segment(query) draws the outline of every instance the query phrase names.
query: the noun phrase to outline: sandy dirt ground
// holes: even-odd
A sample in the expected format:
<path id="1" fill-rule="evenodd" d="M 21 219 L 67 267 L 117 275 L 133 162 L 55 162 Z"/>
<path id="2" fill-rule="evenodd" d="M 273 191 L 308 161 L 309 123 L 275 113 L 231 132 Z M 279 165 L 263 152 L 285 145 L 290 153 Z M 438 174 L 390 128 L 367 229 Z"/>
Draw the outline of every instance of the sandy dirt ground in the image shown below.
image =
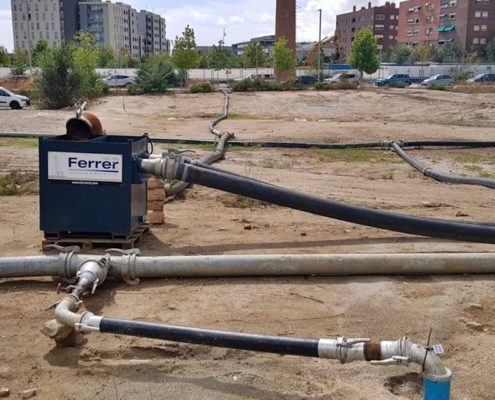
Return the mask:
<path id="1" fill-rule="evenodd" d="M 102 315 L 234 331 L 319 338 L 343 336 L 393 340 L 406 335 L 416 342 L 426 344 L 429 330 L 433 328 L 432 342 L 445 345 L 444 361 L 453 371 L 452 400 L 492 400 L 495 392 L 495 311 L 495 281 L 492 275 L 451 276 L 238 278 L 146 280 L 136 287 L 108 280 L 94 295 L 86 298 L 83 307 Z M 39 331 L 45 321 L 54 317 L 51 306 L 63 296 L 56 293 L 56 282 L 48 279 L 0 279 L 0 387 L 9 387 L 12 398 L 21 398 L 21 391 L 36 387 L 39 399 L 300 399 L 353 400 L 357 399 L 414 400 L 423 398 L 417 384 L 419 367 L 375 366 L 359 362 L 342 365 L 335 361 L 264 354 L 113 335 L 91 334 L 77 347 L 58 348 Z M 345 92 L 312 92 L 232 94 L 230 119 L 220 124 L 220 129 L 235 132 L 237 140 L 274 140 L 335 143 L 389 140 L 448 139 L 495 140 L 495 94 L 464 94 L 411 89 Z M 400 234 L 338 221 L 253 201 L 195 185 L 185 195 L 165 204 L 166 224 L 155 226 L 140 246 L 144 255 L 188 255 L 286 253 L 493 252 L 493 245 L 448 241 Z M 359 152 L 249 148 L 245 150 L 230 149 L 218 167 L 325 198 L 384 210 L 454 220 L 493 221 L 495 202 L 492 190 L 483 187 L 444 184 L 425 178 L 387 150 Z M 200 95 L 174 94 L 163 96 L 109 96 L 91 105 L 109 134 L 148 134 L 162 137 L 211 139 L 207 124 L 223 110 L 223 95 L 217 93 Z M 28 195 L 0 197 L 0 256 L 41 255 L 37 189 L 37 149 L 29 141 L 3 138 L 0 142 L 0 177 L 14 170 L 26 178 Z M 411 150 L 422 162 L 448 172 L 487 176 L 495 175 L 495 155 L 491 149 Z M 1 130 L 8 132 L 62 133 L 73 112 L 32 110 L 0 111 Z M 205 148 L 196 148 L 195 158 L 205 153 Z"/>

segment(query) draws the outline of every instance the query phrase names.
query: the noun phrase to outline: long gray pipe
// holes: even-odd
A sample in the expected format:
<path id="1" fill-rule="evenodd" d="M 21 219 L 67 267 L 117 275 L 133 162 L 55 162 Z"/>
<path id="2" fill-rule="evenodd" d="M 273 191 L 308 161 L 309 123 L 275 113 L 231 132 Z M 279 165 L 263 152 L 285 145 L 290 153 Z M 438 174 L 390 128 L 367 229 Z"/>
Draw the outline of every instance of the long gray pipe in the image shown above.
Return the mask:
<path id="1" fill-rule="evenodd" d="M 197 277 L 287 276 L 306 275 L 432 275 L 441 274 L 478 274 L 495 273 L 495 253 L 407 253 L 405 254 L 355 254 L 269 255 L 237 255 L 141 257 L 134 255 L 112 256 L 108 258 L 108 275 L 126 280 L 143 278 Z M 0 258 L 0 278 L 47 276 L 58 276 L 66 278 L 73 278 L 84 261 L 102 259 L 99 255 L 67 254 L 63 253 L 57 256 L 11 257 Z"/>

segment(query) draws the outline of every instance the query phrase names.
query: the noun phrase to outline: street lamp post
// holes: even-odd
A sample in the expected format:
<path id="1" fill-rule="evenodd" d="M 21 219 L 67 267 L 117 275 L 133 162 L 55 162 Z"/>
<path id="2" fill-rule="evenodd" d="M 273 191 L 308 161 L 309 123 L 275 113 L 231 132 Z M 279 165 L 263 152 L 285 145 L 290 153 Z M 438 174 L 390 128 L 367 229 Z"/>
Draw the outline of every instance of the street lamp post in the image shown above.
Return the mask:
<path id="1" fill-rule="evenodd" d="M 318 55 L 317 60 L 318 64 L 317 69 L 318 82 L 322 81 L 321 80 L 321 35 L 322 15 L 322 9 L 319 9 L 319 31 L 318 50 Z"/>

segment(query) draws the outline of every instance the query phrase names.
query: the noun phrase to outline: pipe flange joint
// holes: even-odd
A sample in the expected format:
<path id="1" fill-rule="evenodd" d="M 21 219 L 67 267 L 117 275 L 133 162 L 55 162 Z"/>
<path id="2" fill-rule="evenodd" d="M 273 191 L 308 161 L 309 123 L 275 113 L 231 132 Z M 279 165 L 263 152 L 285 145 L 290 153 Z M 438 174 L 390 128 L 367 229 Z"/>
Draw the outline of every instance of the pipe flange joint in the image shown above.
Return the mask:
<path id="1" fill-rule="evenodd" d="M 137 257 L 139 255 L 135 254 L 124 254 L 121 256 L 123 261 L 121 271 L 121 276 L 123 281 L 131 285 L 135 285 L 139 284 L 140 280 L 136 276 L 135 269 Z"/>

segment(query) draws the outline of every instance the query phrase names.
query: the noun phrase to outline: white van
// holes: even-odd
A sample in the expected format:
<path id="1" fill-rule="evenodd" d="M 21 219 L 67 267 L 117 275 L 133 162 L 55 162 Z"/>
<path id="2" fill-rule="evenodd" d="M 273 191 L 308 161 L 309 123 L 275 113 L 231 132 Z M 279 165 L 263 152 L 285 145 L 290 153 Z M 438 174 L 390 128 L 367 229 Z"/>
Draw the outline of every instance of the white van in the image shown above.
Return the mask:
<path id="1" fill-rule="evenodd" d="M 0 86 L 0 107 L 8 107 L 12 109 L 21 109 L 30 105 L 30 100 L 28 97 L 16 94 L 13 92 L 5 88 Z"/>

